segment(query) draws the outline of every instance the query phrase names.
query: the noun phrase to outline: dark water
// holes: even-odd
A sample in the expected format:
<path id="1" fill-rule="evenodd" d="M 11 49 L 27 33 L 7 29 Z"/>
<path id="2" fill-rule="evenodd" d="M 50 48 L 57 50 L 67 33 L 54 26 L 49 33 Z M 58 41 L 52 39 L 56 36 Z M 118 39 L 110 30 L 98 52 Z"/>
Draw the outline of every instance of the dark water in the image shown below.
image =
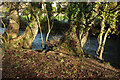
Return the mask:
<path id="1" fill-rule="evenodd" d="M 116 68 L 119 68 L 120 70 L 120 40 L 117 38 L 107 38 L 107 39 L 104 50 L 103 55 L 103 59 L 106 61 L 112 63 L 110 64 Z M 92 56 L 96 56 L 95 52 L 97 49 L 98 45 L 97 38 L 95 37 L 88 37 L 88 39 L 85 45 L 84 46 L 84 51 L 88 53 L 89 54 L 94 55 Z"/>
<path id="2" fill-rule="evenodd" d="M 116 68 L 120 68 L 120 40 L 116 38 L 108 38 L 106 42 L 103 55 L 103 59 L 106 61 L 111 63 L 111 65 L 112 65 Z M 84 46 L 84 50 L 85 52 L 94 56 L 96 56 L 95 50 L 96 52 L 98 45 L 97 38 L 95 37 L 88 37 L 88 39 L 85 45 Z M 34 50 L 38 49 L 42 49 L 42 43 L 40 34 L 37 34 L 37 35 L 33 41 L 32 44 L 32 49 Z M 43 34 L 44 44 L 45 42 L 45 36 L 47 35 Z M 52 39 L 53 35 L 50 35 L 49 38 L 49 40 Z M 60 38 L 61 38 L 61 35 L 55 35 Z M 21 34 L 25 31 L 20 31 L 20 35 Z M 3 31 L 2 29 L 2 33 L 4 33 L 4 29 L 2 27 Z"/>

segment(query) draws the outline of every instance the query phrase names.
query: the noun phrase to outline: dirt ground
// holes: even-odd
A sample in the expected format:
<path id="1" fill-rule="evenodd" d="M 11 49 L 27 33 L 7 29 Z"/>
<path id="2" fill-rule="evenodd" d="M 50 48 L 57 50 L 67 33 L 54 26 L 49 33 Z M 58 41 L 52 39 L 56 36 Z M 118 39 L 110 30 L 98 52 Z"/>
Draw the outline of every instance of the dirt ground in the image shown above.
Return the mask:
<path id="1" fill-rule="evenodd" d="M 5 50 L 3 55 L 2 62 L 2 78 L 15 78 L 19 79 L 28 78 L 39 78 L 48 79 L 46 78 L 54 79 L 52 78 L 59 79 L 65 79 L 63 78 L 70 79 L 87 79 L 85 80 L 92 79 L 96 80 L 100 79 L 119 80 L 120 78 L 120 69 L 116 69 L 110 65 L 109 65 L 106 63 L 102 62 L 102 64 L 99 60 L 93 59 L 95 58 L 85 57 L 81 58 L 72 56 L 73 55 L 68 55 L 64 53 L 65 51 L 45 51 L 39 52 L 32 50 L 26 50 L 22 49 L 24 50 Z"/>

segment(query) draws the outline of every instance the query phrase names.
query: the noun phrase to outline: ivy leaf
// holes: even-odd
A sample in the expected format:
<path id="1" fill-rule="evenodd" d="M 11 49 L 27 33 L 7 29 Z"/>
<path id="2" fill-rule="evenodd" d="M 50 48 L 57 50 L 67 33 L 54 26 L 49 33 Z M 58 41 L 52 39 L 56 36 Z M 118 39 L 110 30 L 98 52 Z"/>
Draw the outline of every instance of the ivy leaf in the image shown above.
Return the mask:
<path id="1" fill-rule="evenodd" d="M 61 60 L 62 64 L 64 61 L 62 58 Z"/>

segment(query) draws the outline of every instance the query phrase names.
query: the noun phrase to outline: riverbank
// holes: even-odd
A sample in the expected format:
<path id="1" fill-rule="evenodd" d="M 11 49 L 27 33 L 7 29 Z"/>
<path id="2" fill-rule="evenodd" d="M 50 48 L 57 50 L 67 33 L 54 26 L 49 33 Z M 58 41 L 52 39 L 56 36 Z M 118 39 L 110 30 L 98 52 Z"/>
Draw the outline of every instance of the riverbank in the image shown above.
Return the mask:
<path id="1" fill-rule="evenodd" d="M 39 52 L 32 50 L 26 50 L 22 49 L 24 50 L 5 50 L 3 58 L 2 57 L 3 62 L 2 64 L 3 70 L 2 75 L 3 73 L 3 78 L 46 78 L 61 78 L 61 79 L 65 78 L 70 79 L 75 78 L 79 79 L 77 78 L 83 79 L 81 78 L 90 79 L 92 78 L 96 79 L 101 78 L 108 79 L 106 78 L 116 79 L 120 79 L 120 70 L 114 68 L 108 64 L 104 63 L 104 62 L 102 63 L 98 60 L 88 57 L 78 58 L 80 57 L 75 57 L 71 55 L 69 55 L 63 54 L 66 52 L 58 51 L 50 51 L 46 52 L 46 51 Z"/>

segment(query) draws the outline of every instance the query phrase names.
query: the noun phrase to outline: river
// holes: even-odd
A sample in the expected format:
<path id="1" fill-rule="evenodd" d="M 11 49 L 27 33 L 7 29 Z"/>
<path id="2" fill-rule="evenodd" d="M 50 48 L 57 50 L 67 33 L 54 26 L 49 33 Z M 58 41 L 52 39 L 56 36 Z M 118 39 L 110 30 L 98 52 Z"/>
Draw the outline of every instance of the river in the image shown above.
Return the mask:
<path id="1" fill-rule="evenodd" d="M 120 68 L 120 40 L 116 38 L 108 38 L 106 42 L 103 55 L 103 59 L 106 61 L 111 63 L 111 65 L 112 65 L 116 68 Z M 96 56 L 95 50 L 96 52 L 98 45 L 97 39 L 98 38 L 89 36 L 87 42 L 85 43 L 84 48 L 83 48 L 85 52 L 94 56 Z M 33 51 L 34 50 L 38 49 L 42 49 L 42 43 L 40 34 L 38 33 L 34 40 L 33 39 L 32 46 Z M 43 39 L 45 44 L 45 36 L 47 35 L 43 34 Z M 49 38 L 49 40 L 51 40 L 53 36 L 54 35 L 50 35 Z M 2 32 L 0 32 L 1 33 L 3 34 L 4 32 L 4 28 L 0 28 L 2 29 Z M 19 35 L 23 33 L 25 31 L 20 31 Z M 61 38 L 61 35 L 55 35 L 60 38 Z"/>

